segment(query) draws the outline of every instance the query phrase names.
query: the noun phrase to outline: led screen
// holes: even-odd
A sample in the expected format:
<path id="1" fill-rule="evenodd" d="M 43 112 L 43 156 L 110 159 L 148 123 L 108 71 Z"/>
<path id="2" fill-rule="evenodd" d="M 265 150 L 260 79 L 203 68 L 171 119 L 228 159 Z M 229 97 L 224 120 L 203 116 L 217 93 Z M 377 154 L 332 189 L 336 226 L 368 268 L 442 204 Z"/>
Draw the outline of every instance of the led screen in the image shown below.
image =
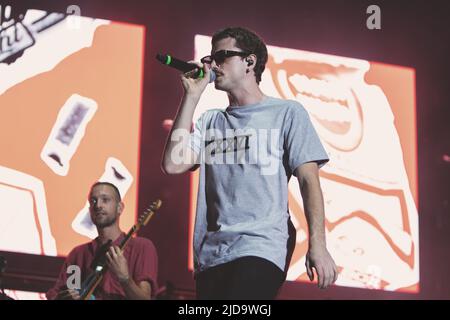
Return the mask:
<path id="1" fill-rule="evenodd" d="M 22 21 L 3 21 L 1 31 L 2 45 L 0 52 L 0 201 L 0 250 L 65 257 L 72 248 L 97 236 L 97 232 L 90 219 L 88 212 L 87 194 L 92 183 L 98 180 L 113 182 L 119 189 L 126 205 L 120 221 L 122 229 L 128 230 L 134 223 L 136 215 L 140 133 L 141 97 L 145 28 L 140 26 L 84 17 L 70 17 L 60 14 L 28 9 Z"/>

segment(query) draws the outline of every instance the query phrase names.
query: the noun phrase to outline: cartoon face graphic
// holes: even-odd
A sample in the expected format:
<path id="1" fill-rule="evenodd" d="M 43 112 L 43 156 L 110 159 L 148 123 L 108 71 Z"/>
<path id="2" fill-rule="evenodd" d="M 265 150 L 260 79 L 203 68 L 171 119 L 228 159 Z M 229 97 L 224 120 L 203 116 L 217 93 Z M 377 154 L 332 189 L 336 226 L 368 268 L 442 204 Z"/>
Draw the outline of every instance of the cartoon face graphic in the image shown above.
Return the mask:
<path id="1" fill-rule="evenodd" d="M 143 70 L 144 27 L 117 23 L 111 21 L 81 17 L 77 29 L 63 15 L 28 9 L 24 18 L 7 28 L 15 27 L 32 41 L 20 43 L 8 42 L 20 56 L 8 56 L 6 51 L 0 53 L 0 73 L 2 77 L 0 84 L 0 147 L 3 151 L 0 160 L 0 186 L 1 216 L 0 250 L 66 256 L 73 247 L 96 237 L 97 231 L 89 216 L 88 191 L 95 181 L 106 181 L 114 183 L 120 191 L 126 205 L 120 220 L 121 228 L 128 229 L 134 224 L 136 215 L 136 178 L 138 174 L 142 74 Z"/>

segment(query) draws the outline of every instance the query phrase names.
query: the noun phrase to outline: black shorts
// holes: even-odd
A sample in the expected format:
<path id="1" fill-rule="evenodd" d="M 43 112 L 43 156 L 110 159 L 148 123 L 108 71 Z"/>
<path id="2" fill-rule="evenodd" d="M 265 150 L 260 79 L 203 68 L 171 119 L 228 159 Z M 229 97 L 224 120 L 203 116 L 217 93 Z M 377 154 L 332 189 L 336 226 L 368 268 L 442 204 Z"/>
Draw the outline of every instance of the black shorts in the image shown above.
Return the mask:
<path id="1" fill-rule="evenodd" d="M 209 268 L 196 275 L 196 285 L 197 299 L 204 300 L 227 300 L 232 299 L 245 300 L 271 300 L 276 298 L 277 294 L 285 279 L 285 273 L 273 263 L 263 258 L 251 256 L 236 259 L 230 262 Z"/>

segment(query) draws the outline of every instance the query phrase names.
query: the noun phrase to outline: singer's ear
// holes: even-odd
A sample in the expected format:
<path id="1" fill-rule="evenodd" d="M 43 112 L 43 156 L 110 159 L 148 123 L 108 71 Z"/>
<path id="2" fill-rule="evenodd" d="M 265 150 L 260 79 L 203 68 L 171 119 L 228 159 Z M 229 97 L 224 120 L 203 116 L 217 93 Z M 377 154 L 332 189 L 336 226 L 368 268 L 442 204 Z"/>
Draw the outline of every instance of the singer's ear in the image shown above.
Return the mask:
<path id="1" fill-rule="evenodd" d="M 251 54 L 246 58 L 247 66 L 249 67 L 253 65 L 254 66 L 256 64 L 257 58 L 255 54 Z"/>

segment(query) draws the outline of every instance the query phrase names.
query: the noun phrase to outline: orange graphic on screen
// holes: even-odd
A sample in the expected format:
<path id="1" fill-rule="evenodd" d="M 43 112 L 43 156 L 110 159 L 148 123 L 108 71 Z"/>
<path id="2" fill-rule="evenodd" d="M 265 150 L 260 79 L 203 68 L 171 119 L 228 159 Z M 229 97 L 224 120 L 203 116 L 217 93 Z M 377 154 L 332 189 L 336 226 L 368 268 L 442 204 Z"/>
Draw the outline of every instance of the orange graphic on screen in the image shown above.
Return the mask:
<path id="1" fill-rule="evenodd" d="M 140 124 L 144 39 L 144 27 L 82 17 L 78 29 L 44 11 L 29 10 L 21 24 L 27 28 L 30 37 L 34 37 L 34 45 L 25 49 L 15 61 L 0 62 L 0 73 L 2 77 L 0 84 L 0 147 L 3 151 L 0 160 L 0 183 L 1 215 L 0 250 L 66 256 L 72 248 L 88 241 L 97 235 L 88 213 L 87 198 L 90 186 L 97 180 L 113 182 L 119 188 L 126 206 L 120 221 L 121 227 L 127 229 L 133 225 L 136 217 Z M 37 29 L 38 22 L 48 24 Z"/>
<path id="2" fill-rule="evenodd" d="M 296 100 L 304 106 L 330 158 L 329 162 L 320 171 L 321 185 L 324 196 L 326 219 L 327 245 L 339 269 L 339 276 L 336 285 L 362 288 L 414 292 L 419 291 L 419 259 L 417 193 L 417 170 L 414 69 L 291 49 L 268 46 L 269 58 L 260 86 L 265 94 L 279 98 Z M 296 244 L 288 272 L 288 280 L 308 281 L 305 266 L 308 234 L 302 199 L 297 180 L 294 176 L 289 183 L 289 208 L 292 220 L 297 229 Z M 194 121 L 207 109 L 221 105 L 225 108 L 228 103 L 226 95 L 208 86 L 195 112 Z M 198 182 L 198 171 L 191 174 L 191 215 L 190 234 L 192 237 Z M 204 36 L 195 36 L 196 59 L 209 54 L 211 38 Z M 189 268 L 192 269 L 192 246 L 190 246 Z"/>

